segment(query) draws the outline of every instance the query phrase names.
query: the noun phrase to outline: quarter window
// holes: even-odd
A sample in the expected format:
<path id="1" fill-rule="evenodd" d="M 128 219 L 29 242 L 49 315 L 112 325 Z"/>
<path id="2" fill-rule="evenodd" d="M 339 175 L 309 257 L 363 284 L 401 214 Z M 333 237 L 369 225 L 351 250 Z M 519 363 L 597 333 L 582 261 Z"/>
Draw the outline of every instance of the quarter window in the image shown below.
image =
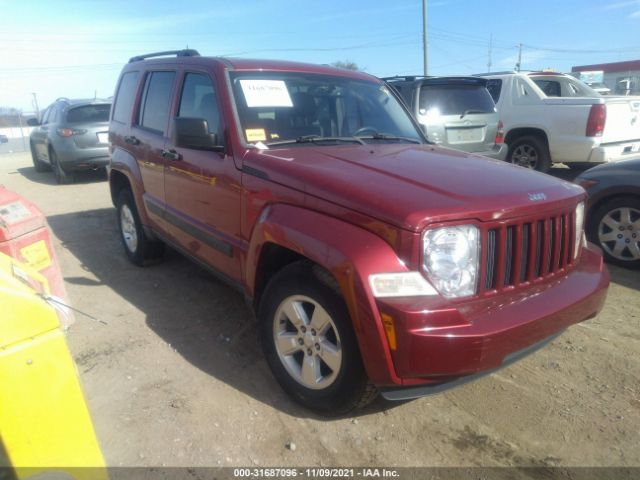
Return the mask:
<path id="1" fill-rule="evenodd" d="M 128 72 L 123 75 L 116 95 L 116 101 L 114 108 L 113 120 L 123 123 L 127 123 L 131 117 L 131 110 L 135 97 L 138 78 L 138 72 Z"/>
<path id="2" fill-rule="evenodd" d="M 175 72 L 152 72 L 147 78 L 144 95 L 142 101 L 142 107 L 140 111 L 138 124 L 143 127 L 162 133 L 166 129 L 169 113 L 171 96 L 173 84 L 175 77 Z"/>

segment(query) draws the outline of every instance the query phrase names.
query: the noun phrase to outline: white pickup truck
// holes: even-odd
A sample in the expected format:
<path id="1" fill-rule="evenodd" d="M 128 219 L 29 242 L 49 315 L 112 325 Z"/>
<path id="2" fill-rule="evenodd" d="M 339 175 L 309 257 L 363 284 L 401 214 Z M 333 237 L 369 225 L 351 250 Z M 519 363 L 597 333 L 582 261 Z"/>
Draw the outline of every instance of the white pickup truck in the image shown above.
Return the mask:
<path id="1" fill-rule="evenodd" d="M 489 79 L 488 88 L 497 106 L 505 137 L 505 141 L 509 146 L 507 161 L 544 172 L 554 163 L 576 164 L 614 162 L 619 160 L 640 158 L 640 97 L 602 96 L 583 83 L 568 75 L 546 72 L 511 72 L 477 75 Z"/>

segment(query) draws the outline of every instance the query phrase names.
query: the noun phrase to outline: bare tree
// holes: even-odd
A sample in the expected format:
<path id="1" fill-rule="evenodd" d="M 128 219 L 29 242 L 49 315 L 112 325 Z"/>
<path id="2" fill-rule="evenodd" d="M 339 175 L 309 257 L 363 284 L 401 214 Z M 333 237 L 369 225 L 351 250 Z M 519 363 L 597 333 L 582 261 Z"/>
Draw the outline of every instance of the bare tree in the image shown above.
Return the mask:
<path id="1" fill-rule="evenodd" d="M 343 69 L 357 71 L 361 70 L 356 63 L 350 60 L 347 60 L 343 61 L 336 61 L 330 64 L 332 65 L 332 66 Z"/>

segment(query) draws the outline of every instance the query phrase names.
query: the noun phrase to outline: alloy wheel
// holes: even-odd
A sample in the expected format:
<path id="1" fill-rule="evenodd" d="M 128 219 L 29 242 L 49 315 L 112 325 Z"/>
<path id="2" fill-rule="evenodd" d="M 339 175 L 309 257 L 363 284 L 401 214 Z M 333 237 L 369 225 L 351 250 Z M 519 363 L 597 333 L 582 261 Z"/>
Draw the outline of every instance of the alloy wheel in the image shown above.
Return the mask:
<path id="1" fill-rule="evenodd" d="M 137 232 L 134 218 L 131 210 L 128 205 L 124 204 L 121 208 L 120 215 L 120 219 L 122 235 L 126 246 L 132 252 L 136 251 L 138 243 Z"/>
<path id="2" fill-rule="evenodd" d="M 538 161 L 538 153 L 536 149 L 532 146 L 527 144 L 523 144 L 517 146 L 513 151 L 511 158 L 512 163 L 523 167 L 531 169 L 535 169 L 537 165 Z"/>
<path id="3" fill-rule="evenodd" d="M 317 390 L 326 388 L 333 384 L 341 368 L 343 361 L 341 343 L 337 328 L 333 320 L 326 310 L 317 302 L 311 298 L 300 295 L 285 298 L 276 310 L 273 323 L 274 342 L 277 355 L 290 376 L 297 382 L 307 388 Z"/>

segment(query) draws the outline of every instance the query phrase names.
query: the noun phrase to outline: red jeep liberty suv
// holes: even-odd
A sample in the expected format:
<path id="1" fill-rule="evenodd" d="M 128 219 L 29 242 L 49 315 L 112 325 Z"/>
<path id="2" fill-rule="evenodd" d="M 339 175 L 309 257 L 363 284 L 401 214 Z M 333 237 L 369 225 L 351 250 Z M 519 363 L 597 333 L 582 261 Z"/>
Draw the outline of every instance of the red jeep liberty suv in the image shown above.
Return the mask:
<path id="1" fill-rule="evenodd" d="M 166 243 L 238 288 L 255 309 L 266 360 L 279 383 L 298 403 L 326 414 L 342 414 L 371 400 L 379 392 L 388 399 L 416 398 L 477 378 L 536 350 L 569 326 L 595 316 L 603 306 L 609 281 L 599 249 L 586 242 L 583 232 L 585 192 L 580 187 L 523 168 L 430 144 L 394 92 L 383 82 L 367 74 L 322 66 L 288 62 L 202 57 L 194 49 L 136 56 L 122 69 L 110 120 L 110 186 L 126 255 L 139 266 L 161 256 Z"/>

